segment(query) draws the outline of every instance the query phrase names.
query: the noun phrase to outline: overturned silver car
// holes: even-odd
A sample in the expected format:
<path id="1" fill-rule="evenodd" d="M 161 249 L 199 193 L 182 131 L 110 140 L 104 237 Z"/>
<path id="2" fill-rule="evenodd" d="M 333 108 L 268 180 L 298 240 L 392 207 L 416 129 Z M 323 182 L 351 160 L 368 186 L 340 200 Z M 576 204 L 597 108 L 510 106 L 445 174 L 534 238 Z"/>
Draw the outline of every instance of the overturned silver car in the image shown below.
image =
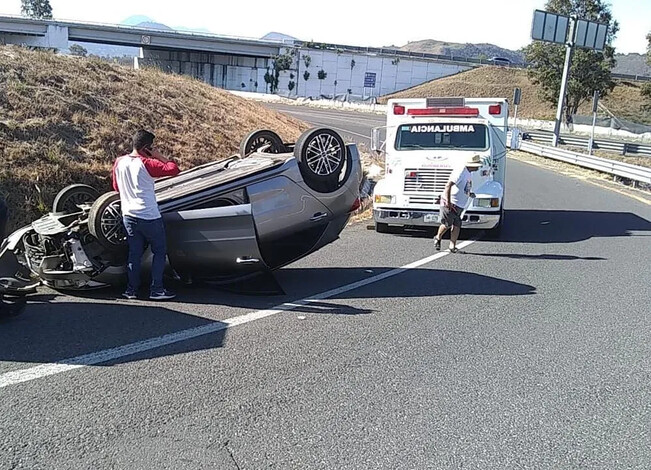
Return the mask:
<path id="1" fill-rule="evenodd" d="M 359 153 L 355 144 L 346 144 L 338 133 L 328 128 L 314 128 L 303 133 L 296 143 L 285 143 L 273 131 L 261 130 L 252 132 L 242 141 L 239 154 L 184 171 L 177 176 L 158 180 L 155 186 L 158 203 L 166 225 L 168 244 L 168 272 L 187 282 L 202 280 L 227 283 L 284 266 L 336 240 L 360 202 L 360 189 L 363 177 Z M 119 195 L 114 192 L 101 194 L 89 185 L 72 185 L 62 190 L 55 199 L 52 212 L 8 236 L 0 252 L 0 263 L 15 263 L 21 273 L 56 289 L 89 289 L 123 282 L 125 278 L 126 238 L 121 216 Z"/>

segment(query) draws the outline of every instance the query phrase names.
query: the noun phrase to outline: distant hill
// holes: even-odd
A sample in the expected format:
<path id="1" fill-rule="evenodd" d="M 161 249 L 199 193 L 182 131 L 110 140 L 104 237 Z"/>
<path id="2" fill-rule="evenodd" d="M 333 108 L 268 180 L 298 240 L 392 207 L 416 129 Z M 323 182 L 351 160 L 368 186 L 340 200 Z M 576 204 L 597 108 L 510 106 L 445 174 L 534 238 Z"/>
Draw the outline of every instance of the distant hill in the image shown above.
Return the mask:
<path id="1" fill-rule="evenodd" d="M 164 24 L 151 21 L 146 21 L 133 25 L 139 28 L 144 28 L 157 30 L 170 31 L 174 31 L 174 29 Z"/>
<path id="2" fill-rule="evenodd" d="M 489 59 L 495 57 L 503 57 L 509 59 L 512 63 L 521 65 L 525 63 L 524 55 L 521 51 L 517 51 L 504 48 L 491 44 L 474 44 L 468 43 L 464 44 L 440 41 L 431 39 L 412 42 L 399 48 L 400 50 L 429 53 L 450 56 L 456 56 L 468 58 L 482 58 Z M 628 54 L 617 54 L 615 56 L 617 63 L 612 73 L 651 76 L 651 67 L 646 62 L 646 56 L 642 54 L 632 53 Z"/>
<path id="3" fill-rule="evenodd" d="M 71 45 L 74 44 L 79 44 L 87 50 L 89 55 L 93 55 L 103 57 L 117 58 L 126 56 L 131 57 L 139 56 L 139 47 L 134 47 L 113 45 L 81 42 L 76 41 L 68 43 Z"/>
<path id="4" fill-rule="evenodd" d="M 646 55 L 634 53 L 630 53 L 625 55 L 616 53 L 615 58 L 617 62 L 616 66 L 613 70 L 614 73 L 634 75 L 638 75 L 651 76 L 651 67 L 646 62 Z"/>
<path id="5" fill-rule="evenodd" d="M 473 44 L 469 43 L 463 44 L 426 39 L 426 40 L 411 42 L 399 48 L 401 50 L 436 54 L 450 56 L 458 56 L 468 58 L 479 58 L 490 59 L 494 57 L 508 58 L 513 64 L 524 64 L 524 56 L 521 52 L 503 48 L 492 44 Z"/>
<path id="6" fill-rule="evenodd" d="M 150 18 L 146 16 L 142 15 L 134 15 L 127 18 L 120 23 L 120 24 L 130 26 L 135 26 L 141 23 L 148 22 L 152 22 L 154 21 Z"/>
<path id="7" fill-rule="evenodd" d="M 298 38 L 296 38 L 292 36 L 277 32 L 271 32 L 260 38 L 263 40 L 269 40 L 278 41 L 291 42 L 298 41 Z"/>
<path id="8" fill-rule="evenodd" d="M 156 21 L 148 16 L 140 15 L 134 15 L 123 20 L 120 24 L 128 26 L 132 26 L 142 28 L 154 29 L 168 31 L 175 31 L 192 32 L 209 34 L 212 32 L 205 28 L 193 28 L 182 26 L 177 26 L 171 27 L 165 24 Z"/>

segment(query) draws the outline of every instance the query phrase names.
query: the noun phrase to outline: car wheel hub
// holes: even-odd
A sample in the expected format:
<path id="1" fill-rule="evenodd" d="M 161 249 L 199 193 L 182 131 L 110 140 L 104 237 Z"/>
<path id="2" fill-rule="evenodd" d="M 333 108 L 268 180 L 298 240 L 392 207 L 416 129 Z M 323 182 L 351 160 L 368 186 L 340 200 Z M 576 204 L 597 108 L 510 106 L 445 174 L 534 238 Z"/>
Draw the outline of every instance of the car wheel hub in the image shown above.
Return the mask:
<path id="1" fill-rule="evenodd" d="M 327 176 L 336 172 L 342 161 L 342 150 L 340 145 L 334 137 L 330 135 L 318 135 L 307 145 L 306 162 L 311 171 L 316 175 Z"/>
<path id="2" fill-rule="evenodd" d="M 119 200 L 114 203 L 109 205 L 101 216 L 101 227 L 102 235 L 111 243 L 115 245 L 121 245 L 126 239 L 126 235 L 122 221 L 122 216 L 119 207 Z"/>

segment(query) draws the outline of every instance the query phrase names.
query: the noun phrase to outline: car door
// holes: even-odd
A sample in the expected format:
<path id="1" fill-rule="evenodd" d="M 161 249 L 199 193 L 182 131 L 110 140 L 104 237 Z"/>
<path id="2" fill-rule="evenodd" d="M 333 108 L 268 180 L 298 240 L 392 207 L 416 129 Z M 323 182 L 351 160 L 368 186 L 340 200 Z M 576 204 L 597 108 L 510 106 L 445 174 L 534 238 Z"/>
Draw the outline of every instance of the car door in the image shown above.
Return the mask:
<path id="1" fill-rule="evenodd" d="M 332 212 L 320 201 L 289 178 L 281 175 L 249 186 L 247 192 L 251 204 L 261 252 L 267 265 L 273 268 L 281 266 L 299 258 L 309 252 L 321 237 L 332 219 Z"/>
<path id="2" fill-rule="evenodd" d="M 203 279 L 223 279 L 243 276 L 258 271 L 267 269 L 259 250 L 254 223 L 251 204 L 247 202 L 242 204 L 195 208 L 170 212 L 163 214 L 167 232 L 168 248 L 168 255 L 171 266 L 180 274 Z"/>

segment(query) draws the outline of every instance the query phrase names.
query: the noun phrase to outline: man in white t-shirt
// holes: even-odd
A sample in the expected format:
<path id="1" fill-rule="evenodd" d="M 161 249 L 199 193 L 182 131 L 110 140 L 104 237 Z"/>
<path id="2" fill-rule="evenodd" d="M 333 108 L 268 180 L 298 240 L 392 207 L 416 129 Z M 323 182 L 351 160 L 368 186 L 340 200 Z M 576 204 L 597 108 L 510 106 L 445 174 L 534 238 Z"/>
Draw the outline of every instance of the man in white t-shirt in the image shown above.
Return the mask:
<path id="1" fill-rule="evenodd" d="M 435 238 L 435 249 L 440 250 L 442 237 L 447 230 L 451 228 L 450 243 L 449 251 L 453 253 L 457 252 L 456 244 L 462 225 L 461 215 L 468 203 L 468 199 L 476 196 L 471 192 L 472 188 L 471 172 L 476 171 L 481 167 L 481 161 L 479 155 L 474 155 L 467 160 L 464 166 L 460 166 L 452 172 L 441 197 L 440 210 L 440 226 L 437 234 Z"/>
<path id="2" fill-rule="evenodd" d="M 140 285 L 140 265 L 146 242 L 150 245 L 153 256 L 151 271 L 152 280 L 149 299 L 154 300 L 166 300 L 174 298 L 174 294 L 163 287 L 163 279 L 166 257 L 166 237 L 164 225 L 158 206 L 154 189 L 155 178 L 178 175 L 180 171 L 176 163 L 163 156 L 153 146 L 155 135 L 145 130 L 140 130 L 133 137 L 133 150 L 130 154 L 119 157 L 113 167 L 113 189 L 120 193 L 121 209 L 129 247 L 128 262 L 128 286 L 123 296 L 128 299 L 135 299 Z"/>

